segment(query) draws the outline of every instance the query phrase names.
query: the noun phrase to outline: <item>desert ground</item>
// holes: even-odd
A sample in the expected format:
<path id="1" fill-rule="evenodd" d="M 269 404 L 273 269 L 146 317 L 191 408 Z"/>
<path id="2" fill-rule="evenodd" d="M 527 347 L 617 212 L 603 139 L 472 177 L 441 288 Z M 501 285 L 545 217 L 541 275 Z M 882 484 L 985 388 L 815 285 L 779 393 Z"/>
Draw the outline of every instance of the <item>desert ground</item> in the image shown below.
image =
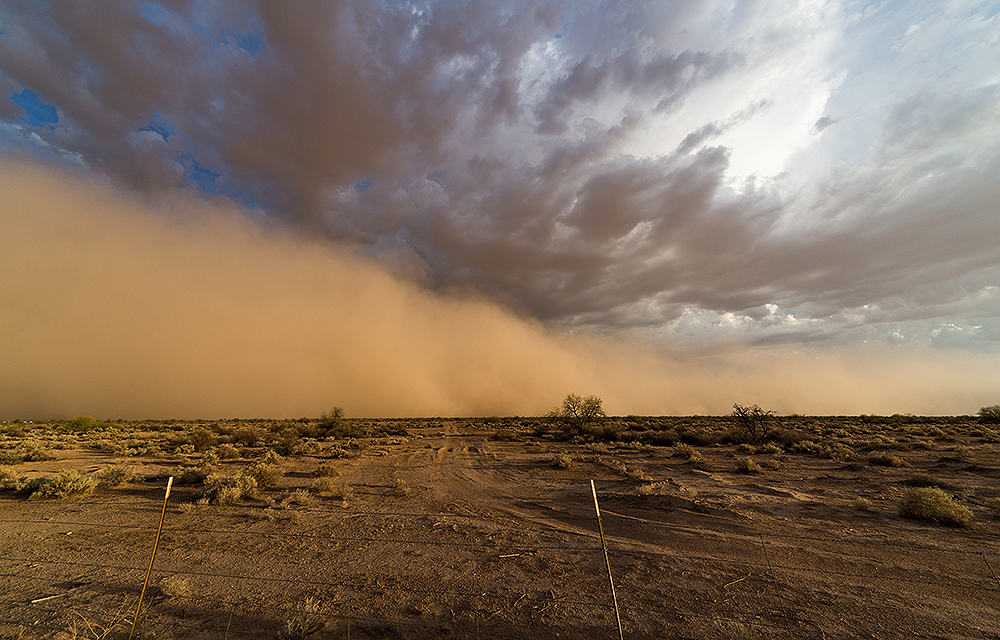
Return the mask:
<path id="1" fill-rule="evenodd" d="M 6 422 L 0 430 L 0 638 L 127 638 L 150 562 L 169 476 L 174 478 L 135 638 L 618 638 L 618 617 L 625 638 L 1000 638 L 1000 429 L 973 417 L 845 416 L 772 418 L 764 433 L 746 434 L 731 417 L 620 417 L 582 426 L 554 418 L 121 421 Z M 590 480 L 597 489 L 607 553 L 606 564 Z"/>

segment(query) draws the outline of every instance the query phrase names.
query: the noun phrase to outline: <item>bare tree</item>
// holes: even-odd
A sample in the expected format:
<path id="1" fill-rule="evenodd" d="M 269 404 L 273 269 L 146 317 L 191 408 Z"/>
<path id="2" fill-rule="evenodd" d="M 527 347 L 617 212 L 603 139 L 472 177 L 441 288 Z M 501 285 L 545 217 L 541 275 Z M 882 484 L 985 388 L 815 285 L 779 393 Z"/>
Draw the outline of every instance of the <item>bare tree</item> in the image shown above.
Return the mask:
<path id="1" fill-rule="evenodd" d="M 748 442 L 758 443 L 766 439 L 771 430 L 771 421 L 775 414 L 772 410 L 765 411 L 757 405 L 744 406 L 737 403 L 733 405 L 732 416 L 736 421 L 741 436 Z"/>

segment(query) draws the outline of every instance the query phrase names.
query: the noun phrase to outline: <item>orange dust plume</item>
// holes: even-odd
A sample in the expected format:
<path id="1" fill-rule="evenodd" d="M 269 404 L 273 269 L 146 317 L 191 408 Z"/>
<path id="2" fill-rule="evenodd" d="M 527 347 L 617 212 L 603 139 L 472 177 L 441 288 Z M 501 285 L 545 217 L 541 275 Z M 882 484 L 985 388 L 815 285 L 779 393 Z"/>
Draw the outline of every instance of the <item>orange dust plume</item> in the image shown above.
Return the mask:
<path id="1" fill-rule="evenodd" d="M 598 394 L 615 414 L 727 413 L 733 402 L 754 402 L 785 413 L 967 413 L 999 400 L 1000 374 L 994 358 L 965 353 L 849 351 L 809 353 L 801 349 L 740 350 L 679 357 L 652 354 L 652 349 L 605 338 L 565 336 L 476 296 L 430 292 L 343 247 L 259 222 L 230 203 L 174 196 L 151 200 L 127 194 L 93 176 L 8 158 L 0 168 L 0 418 L 51 419 L 85 414 L 105 418 L 313 417 L 337 404 L 353 416 L 539 415 L 557 406 L 566 393 Z"/>

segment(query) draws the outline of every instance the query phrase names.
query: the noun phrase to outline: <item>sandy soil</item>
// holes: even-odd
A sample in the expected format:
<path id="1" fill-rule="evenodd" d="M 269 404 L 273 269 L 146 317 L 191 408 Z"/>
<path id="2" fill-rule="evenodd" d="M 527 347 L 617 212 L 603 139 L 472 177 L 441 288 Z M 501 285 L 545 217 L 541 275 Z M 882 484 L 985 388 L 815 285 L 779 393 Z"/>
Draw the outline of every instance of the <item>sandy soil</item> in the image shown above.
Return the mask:
<path id="1" fill-rule="evenodd" d="M 470 420 L 436 420 L 405 423 L 406 435 L 360 439 L 350 458 L 332 458 L 342 440 L 321 441 L 317 452 L 283 457 L 279 485 L 232 505 L 195 504 L 202 486 L 177 485 L 170 498 L 137 638 L 295 637 L 326 638 L 617 638 L 616 620 L 589 482 L 596 484 L 625 638 L 904 638 L 1000 638 L 999 445 L 976 431 L 975 422 L 880 426 L 881 449 L 853 423 L 855 459 L 839 461 L 786 448 L 778 453 L 739 451 L 734 443 L 694 446 L 702 460 L 687 460 L 675 447 L 566 442 L 523 426 Z M 0 493 L 0 638 L 126 637 L 152 549 L 167 474 L 199 463 L 202 453 L 117 456 L 94 450 L 94 439 L 81 438 L 47 451 L 57 459 L 13 465 L 17 476 L 51 475 L 70 468 L 89 473 L 114 462 L 134 465 L 139 475 L 128 484 L 62 500 L 31 500 L 9 489 Z M 905 491 L 931 478 L 973 511 L 973 526 L 961 528 L 901 518 L 896 505 Z M 133 425 L 104 438 L 140 441 L 179 437 L 194 427 Z M 334 489 L 305 494 L 319 465 L 332 465 L 339 472 Z M 737 455 L 761 464 L 760 474 L 737 473 Z M 251 458 L 219 461 L 223 474 L 248 466 Z M 874 464 L 871 457 L 888 449 L 899 466 Z M 557 452 L 574 457 L 568 469 L 552 465 Z M 5 438 L 7 448 L 44 427 Z M 831 431 L 831 419 L 803 430 Z"/>

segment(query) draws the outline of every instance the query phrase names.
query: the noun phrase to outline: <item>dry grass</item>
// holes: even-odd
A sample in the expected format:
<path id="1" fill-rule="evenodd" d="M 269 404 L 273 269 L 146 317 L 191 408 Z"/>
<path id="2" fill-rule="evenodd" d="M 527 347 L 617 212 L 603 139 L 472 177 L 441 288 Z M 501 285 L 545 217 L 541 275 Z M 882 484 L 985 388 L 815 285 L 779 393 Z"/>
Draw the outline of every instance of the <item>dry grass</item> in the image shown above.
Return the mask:
<path id="1" fill-rule="evenodd" d="M 908 489 L 898 504 L 900 516 L 944 525 L 960 527 L 969 527 L 972 523 L 972 511 L 960 504 L 950 495 L 938 487 L 919 487 Z"/>
<path id="2" fill-rule="evenodd" d="M 93 474 L 98 481 L 100 486 L 107 487 L 116 487 L 131 481 L 136 475 L 134 466 L 118 464 L 102 468 L 97 471 Z"/>
<path id="3" fill-rule="evenodd" d="M 76 495 L 89 494 L 98 484 L 98 480 L 94 477 L 82 475 L 76 471 L 69 471 L 52 478 L 46 477 L 33 482 L 36 487 L 29 497 L 30 500 L 63 499 Z"/>

